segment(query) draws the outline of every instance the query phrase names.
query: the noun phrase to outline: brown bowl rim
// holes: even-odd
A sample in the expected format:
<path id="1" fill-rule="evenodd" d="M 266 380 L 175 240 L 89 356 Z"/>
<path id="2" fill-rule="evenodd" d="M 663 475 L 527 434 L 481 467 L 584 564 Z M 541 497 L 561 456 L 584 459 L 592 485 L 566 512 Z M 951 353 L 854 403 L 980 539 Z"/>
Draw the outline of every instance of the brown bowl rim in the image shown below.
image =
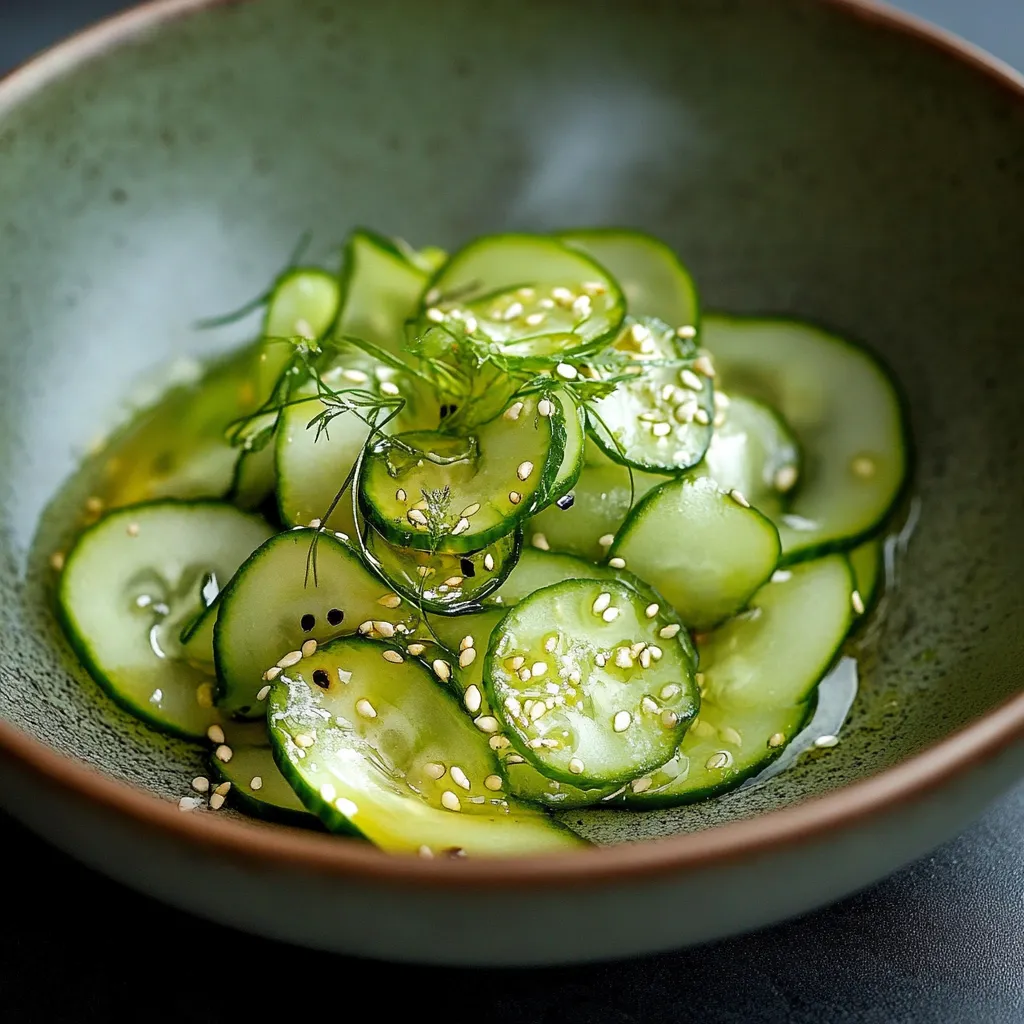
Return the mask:
<path id="1" fill-rule="evenodd" d="M 856 783 L 787 807 L 689 834 L 562 853 L 518 857 L 452 860 L 386 855 L 360 842 L 287 828 L 269 828 L 207 813 L 182 813 L 174 803 L 111 778 L 0 720 L 0 753 L 49 789 L 68 790 L 102 813 L 126 816 L 172 840 L 201 846 L 254 867 L 287 867 L 387 884 L 503 888 L 556 884 L 594 885 L 616 880 L 645 879 L 778 853 L 797 844 L 824 839 L 837 828 L 846 828 L 929 795 L 963 772 L 989 762 L 1024 735 L 1024 691 L 982 717 L 907 760 Z M 99 22 L 64 40 L 0 78 L 0 114 L 83 62 L 154 30 L 160 23 L 214 6 L 245 0 L 151 0 Z M 987 52 L 921 19 L 872 0 L 816 0 L 856 18 L 888 28 L 911 41 L 939 49 L 1024 101 L 1024 76 Z"/>

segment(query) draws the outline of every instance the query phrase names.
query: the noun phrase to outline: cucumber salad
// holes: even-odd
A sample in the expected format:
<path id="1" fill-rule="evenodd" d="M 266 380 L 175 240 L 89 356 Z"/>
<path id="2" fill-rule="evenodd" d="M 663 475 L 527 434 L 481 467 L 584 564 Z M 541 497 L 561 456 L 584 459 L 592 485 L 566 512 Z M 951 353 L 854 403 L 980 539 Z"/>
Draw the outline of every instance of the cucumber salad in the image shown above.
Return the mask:
<path id="1" fill-rule="evenodd" d="M 808 724 L 819 687 L 880 588 L 881 540 L 904 488 L 909 454 L 903 407 L 888 373 L 866 349 L 805 322 L 702 313 L 693 280 L 671 248 L 640 232 L 594 228 L 549 235 L 481 236 L 451 255 L 356 230 L 348 239 L 340 272 L 292 263 L 261 298 L 263 325 L 256 341 L 206 366 L 198 380 L 176 385 L 111 438 L 97 456 L 87 522 L 67 552 L 54 553 L 57 613 L 83 665 L 120 705 L 160 730 L 210 745 L 211 778 L 197 778 L 182 810 L 231 803 L 253 814 L 362 837 L 385 851 L 425 856 L 501 855 L 571 848 L 583 842 L 555 811 L 591 806 L 643 810 L 714 797 L 763 772 Z"/>

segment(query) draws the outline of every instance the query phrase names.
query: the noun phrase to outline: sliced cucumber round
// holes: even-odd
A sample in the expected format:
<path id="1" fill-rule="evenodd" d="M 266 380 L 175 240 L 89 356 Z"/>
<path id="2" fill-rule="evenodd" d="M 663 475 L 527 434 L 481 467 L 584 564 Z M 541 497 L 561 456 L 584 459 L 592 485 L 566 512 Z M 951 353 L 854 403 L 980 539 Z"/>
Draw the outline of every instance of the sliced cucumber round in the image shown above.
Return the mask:
<path id="1" fill-rule="evenodd" d="M 802 477 L 789 508 L 778 519 L 784 561 L 791 562 L 850 547 L 875 531 L 892 509 L 903 488 L 908 464 L 908 433 L 902 403 L 891 378 L 878 360 L 864 349 L 810 325 L 790 320 L 765 320 L 716 316 L 704 318 L 703 343 L 712 351 L 723 388 L 730 394 L 742 394 L 765 402 L 777 410 L 798 438 L 804 457 Z"/>
<path id="2" fill-rule="evenodd" d="M 459 712 L 451 695 L 436 684 L 429 670 L 395 646 L 350 637 L 332 643 L 287 671 L 275 684 L 269 697 L 268 718 L 277 761 L 305 804 L 332 830 L 354 829 L 385 851 L 439 856 L 452 851 L 470 856 L 507 855 L 577 847 L 582 840 L 543 814 L 511 803 L 485 733 Z"/>
<path id="3" fill-rule="evenodd" d="M 691 276 L 674 252 L 662 241 L 639 231 L 613 228 L 577 229 L 559 233 L 558 237 L 564 243 L 585 253 L 606 269 L 619 285 L 630 313 L 639 317 L 656 317 L 676 328 L 683 327 L 687 336 L 695 336 L 700 320 L 698 293 Z"/>
<path id="4" fill-rule="evenodd" d="M 859 601 L 864 610 L 863 614 L 872 608 L 880 596 L 884 579 L 884 547 L 881 538 L 872 538 L 848 552 L 848 556 Z"/>
<path id="5" fill-rule="evenodd" d="M 163 501 L 114 511 L 83 533 L 68 556 L 58 589 L 58 610 L 72 644 L 92 676 L 128 711 L 165 731 L 185 737 L 201 737 L 219 717 L 211 702 L 213 677 L 185 659 L 179 640 L 183 625 L 195 618 L 203 606 L 202 588 L 210 575 L 226 580 L 271 531 L 265 522 L 221 503 Z"/>
<path id="6" fill-rule="evenodd" d="M 686 630 L 660 606 L 657 596 L 617 581 L 573 580 L 540 590 L 511 609 L 492 635 L 484 669 L 489 697 L 517 751 L 548 777 L 575 785 L 597 787 L 622 781 L 661 765 L 671 756 L 700 703 L 695 680 L 696 657 Z"/>
<path id="7" fill-rule="evenodd" d="M 212 775 L 222 783 L 227 782 L 231 784 L 227 799 L 255 817 L 301 827 L 319 827 L 320 823 L 305 807 L 277 766 L 269 740 L 263 745 L 245 745 L 231 744 L 232 755 L 229 761 L 225 762 L 216 757 L 210 759 Z"/>
<path id="8" fill-rule="evenodd" d="M 471 435 L 462 437 L 433 432 L 402 434 L 378 441 L 368 453 L 361 482 L 361 504 L 367 519 L 392 542 L 402 546 L 454 552 L 473 551 L 512 531 L 521 521 L 548 500 L 562 464 L 567 433 L 561 403 L 551 398 L 532 394 L 515 397 L 502 414 Z"/>
<path id="9" fill-rule="evenodd" d="M 461 334 L 465 332 L 482 348 L 504 361 L 546 362 L 597 348 L 613 335 L 623 318 L 626 303 L 615 281 L 595 261 L 549 237 L 511 234 L 480 238 L 453 255 L 432 281 L 427 296 L 433 300 L 425 315 L 428 322 L 442 321 Z"/>
<path id="10" fill-rule="evenodd" d="M 686 476 L 666 483 L 648 494 L 626 519 L 610 551 L 612 566 L 621 559 L 627 567 L 661 592 L 687 626 L 700 630 L 708 629 L 742 609 L 756 590 L 769 578 L 778 563 L 780 548 L 779 535 L 772 521 L 748 504 L 740 494 L 722 492 L 713 480 L 698 476 Z"/>
<path id="11" fill-rule="evenodd" d="M 291 662 L 309 640 L 320 643 L 359 631 L 381 636 L 400 634 L 416 621 L 416 610 L 364 566 L 357 553 L 330 534 L 312 529 L 295 529 L 271 538 L 250 556 L 222 592 L 214 633 L 214 651 L 218 676 L 218 705 L 226 712 L 241 718 L 261 717 L 266 709 L 257 696 L 276 674 L 279 661 Z"/>
<path id="12" fill-rule="evenodd" d="M 369 529 L 364 540 L 371 563 L 412 606 L 420 606 L 426 611 L 451 615 L 474 605 L 500 587 L 518 560 L 522 544 L 522 530 L 506 534 L 479 551 L 460 553 L 433 552 L 394 546 L 375 530 Z"/>
<path id="13" fill-rule="evenodd" d="M 340 303 L 340 287 L 336 275 L 315 267 L 298 267 L 285 272 L 274 285 L 264 319 L 263 332 L 265 339 L 303 339 L 309 341 L 319 341 L 327 335 L 336 321 Z M 290 346 L 280 345 L 268 348 L 261 360 L 265 366 L 264 382 L 267 392 L 276 385 L 280 371 L 288 358 L 283 359 L 275 374 L 273 352 L 280 350 L 288 353 Z"/>
<path id="14" fill-rule="evenodd" d="M 676 473 L 700 463 L 711 441 L 715 413 L 713 381 L 696 368 L 705 365 L 692 358 L 672 357 L 671 352 L 682 343 L 668 325 L 651 319 L 637 320 L 630 317 L 612 349 L 620 358 L 601 371 L 604 376 L 633 372 L 608 395 L 595 401 L 587 423 L 592 437 L 612 460 L 649 472 Z"/>
<path id="15" fill-rule="evenodd" d="M 522 552 L 517 563 L 503 583 L 497 593 L 491 596 L 486 603 L 492 605 L 511 607 L 541 589 L 567 580 L 578 579 L 619 579 L 617 571 L 606 566 L 596 565 L 571 555 L 526 547 Z"/>
<path id="16" fill-rule="evenodd" d="M 628 804 L 663 806 L 700 799 L 726 791 L 762 769 L 783 751 L 814 713 L 814 690 L 839 654 L 851 621 L 851 575 L 843 556 L 830 556 L 782 570 L 756 594 L 749 609 L 699 641 L 703 696 L 699 718 L 691 724 L 676 757 L 660 769 L 626 788 L 621 799 Z"/>
<path id="17" fill-rule="evenodd" d="M 800 464 L 799 447 L 790 429 L 773 410 L 761 403 L 741 395 L 726 399 L 723 392 L 716 392 L 716 398 L 724 399 L 727 405 L 720 413 L 725 419 L 715 430 L 700 471 L 705 472 L 725 491 L 739 490 L 752 505 L 776 520 L 784 510 L 788 496 L 799 480 Z"/>

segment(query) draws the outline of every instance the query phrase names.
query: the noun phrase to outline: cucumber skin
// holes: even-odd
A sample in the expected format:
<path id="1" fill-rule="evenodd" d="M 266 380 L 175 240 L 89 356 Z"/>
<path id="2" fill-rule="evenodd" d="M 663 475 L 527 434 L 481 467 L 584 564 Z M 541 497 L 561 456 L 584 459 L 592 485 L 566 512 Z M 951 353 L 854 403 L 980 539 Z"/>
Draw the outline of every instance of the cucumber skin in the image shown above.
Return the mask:
<path id="1" fill-rule="evenodd" d="M 247 814 L 258 819 L 283 825 L 315 831 L 323 831 L 322 823 L 317 817 L 306 812 L 282 808 L 269 804 L 246 792 L 233 780 L 227 779 L 220 767 L 220 762 L 213 756 L 209 760 L 209 773 L 215 778 L 221 781 L 231 781 L 232 785 L 227 799 Z"/>

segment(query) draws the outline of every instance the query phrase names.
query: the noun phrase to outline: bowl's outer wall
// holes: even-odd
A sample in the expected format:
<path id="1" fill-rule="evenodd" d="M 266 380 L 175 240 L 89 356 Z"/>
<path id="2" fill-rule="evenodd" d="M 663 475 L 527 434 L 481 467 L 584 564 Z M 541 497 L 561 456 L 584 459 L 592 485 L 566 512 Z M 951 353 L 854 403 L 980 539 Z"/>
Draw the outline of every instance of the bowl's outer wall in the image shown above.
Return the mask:
<path id="1" fill-rule="evenodd" d="M 918 525 L 887 608 L 854 722 L 842 745 L 765 786 L 717 803 L 652 815 L 586 815 L 587 830 L 599 839 L 660 835 L 740 817 L 854 780 L 923 748 L 1017 691 L 1023 646 L 1020 452 L 1024 320 L 1024 104 L 1018 95 L 948 54 L 813 0 L 691 0 L 685 3 L 400 2 L 343 5 L 309 0 L 263 0 L 193 12 L 80 64 L 36 94 L 29 87 L 37 65 L 0 102 L 0 713 L 30 733 L 121 778 L 175 797 L 199 761 L 194 750 L 150 735 L 109 706 L 56 642 L 30 549 L 44 507 L 141 375 L 182 354 L 207 353 L 245 335 L 252 323 L 216 334 L 193 331 L 194 318 L 233 307 L 261 289 L 304 229 L 315 229 L 314 255 L 327 256 L 355 223 L 450 247 L 476 232 L 611 223 L 635 225 L 665 237 L 691 264 L 707 307 L 803 315 L 870 342 L 891 363 L 907 391 L 917 446 Z"/>

